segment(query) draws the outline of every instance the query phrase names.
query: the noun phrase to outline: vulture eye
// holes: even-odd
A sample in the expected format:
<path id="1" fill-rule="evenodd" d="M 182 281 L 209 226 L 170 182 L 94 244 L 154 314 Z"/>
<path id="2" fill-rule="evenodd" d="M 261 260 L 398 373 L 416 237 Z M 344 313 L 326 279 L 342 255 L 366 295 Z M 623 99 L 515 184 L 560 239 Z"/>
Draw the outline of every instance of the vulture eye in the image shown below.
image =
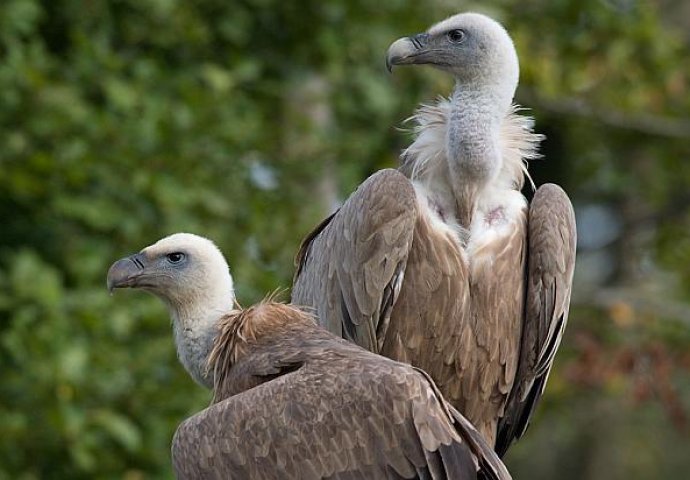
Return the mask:
<path id="1" fill-rule="evenodd" d="M 169 262 L 173 264 L 177 264 L 183 261 L 185 257 L 185 254 L 181 252 L 172 252 L 174 253 L 167 254 L 166 257 Z"/>
<path id="2" fill-rule="evenodd" d="M 452 43 L 458 44 L 462 42 L 465 38 L 466 35 L 463 29 L 454 29 L 454 30 L 450 30 L 447 34 L 447 36 L 448 40 Z"/>

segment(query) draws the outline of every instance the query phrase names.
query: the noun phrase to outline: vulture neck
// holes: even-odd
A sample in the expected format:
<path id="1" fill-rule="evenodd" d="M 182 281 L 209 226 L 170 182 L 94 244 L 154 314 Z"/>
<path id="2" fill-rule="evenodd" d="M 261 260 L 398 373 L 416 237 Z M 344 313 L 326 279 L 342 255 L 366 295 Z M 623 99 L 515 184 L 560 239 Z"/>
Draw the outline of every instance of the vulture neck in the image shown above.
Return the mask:
<path id="1" fill-rule="evenodd" d="M 512 92 L 506 96 L 505 90 L 496 85 L 476 85 L 457 80 L 451 99 L 451 106 L 446 139 L 446 156 L 448 164 L 450 188 L 453 198 L 449 204 L 454 205 L 457 221 L 464 229 L 469 229 L 476 209 L 478 196 L 498 175 L 502 166 L 500 139 L 501 125 L 509 110 L 512 99 Z"/>
<path id="2" fill-rule="evenodd" d="M 232 283 L 225 287 L 205 290 L 200 290 L 198 297 L 193 300 L 171 303 L 169 305 L 173 325 L 174 339 L 179 360 L 187 371 L 197 383 L 209 389 L 213 388 L 213 378 L 212 373 L 208 371 L 207 362 L 215 339 L 218 332 L 218 322 L 225 315 L 232 311 L 235 300 Z"/>

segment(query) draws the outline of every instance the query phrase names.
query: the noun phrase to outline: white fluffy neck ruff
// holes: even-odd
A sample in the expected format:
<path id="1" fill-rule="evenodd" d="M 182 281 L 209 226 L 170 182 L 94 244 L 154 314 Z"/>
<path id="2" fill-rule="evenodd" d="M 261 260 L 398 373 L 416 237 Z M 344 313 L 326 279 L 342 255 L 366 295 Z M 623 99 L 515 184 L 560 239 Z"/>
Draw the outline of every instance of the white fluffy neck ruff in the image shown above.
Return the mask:
<path id="1" fill-rule="evenodd" d="M 425 194 L 445 223 L 456 228 L 455 205 L 456 201 L 450 180 L 451 175 L 447 155 L 446 142 L 453 104 L 450 100 L 442 98 L 435 105 L 422 105 L 409 120 L 413 123 L 414 142 L 402 153 L 400 170 L 416 184 L 421 185 Z M 533 133 L 533 120 L 529 117 L 518 114 L 519 107 L 512 106 L 501 122 L 498 134 L 498 145 L 500 149 L 501 165 L 497 175 L 480 191 L 476 202 L 479 209 L 490 208 L 502 199 L 507 192 L 520 190 L 524 183 L 525 177 L 529 178 L 526 162 L 539 157 L 538 147 L 543 135 Z M 467 180 L 461 177 L 460 181 Z"/>

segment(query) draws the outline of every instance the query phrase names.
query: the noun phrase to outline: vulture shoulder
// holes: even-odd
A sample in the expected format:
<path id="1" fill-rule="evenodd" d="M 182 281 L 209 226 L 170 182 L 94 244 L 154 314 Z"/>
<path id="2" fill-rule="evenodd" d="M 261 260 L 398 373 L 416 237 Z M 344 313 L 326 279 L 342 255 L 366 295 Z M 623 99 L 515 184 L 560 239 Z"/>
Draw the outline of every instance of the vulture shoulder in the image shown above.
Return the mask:
<path id="1" fill-rule="evenodd" d="M 249 334 L 238 359 L 233 346 L 215 356 L 216 387 L 225 392 L 213 405 L 183 422 L 176 431 L 172 447 L 173 465 L 178 478 L 271 479 L 444 479 L 468 479 L 485 478 L 502 480 L 511 478 L 500 460 L 469 423 L 446 404 L 429 378 L 415 368 L 375 355 L 334 336 L 314 324 L 300 323 L 274 329 L 271 333 L 263 336 Z M 246 390 L 231 392 L 226 385 L 244 381 Z"/>
<path id="2" fill-rule="evenodd" d="M 418 215 L 418 206 L 414 188 L 408 179 L 397 170 L 387 169 L 374 174 L 361 184 L 338 211 L 324 221 L 304 240 L 296 258 L 296 272 L 293 284 L 292 303 L 314 306 L 320 323 L 331 332 L 374 352 L 380 352 L 393 306 L 399 294 L 412 241 L 415 222 Z"/>
<path id="3" fill-rule="evenodd" d="M 574 212 L 567 194 L 557 185 L 545 184 L 538 189 L 530 205 L 528 223 L 527 287 L 524 320 L 516 379 L 508 400 L 505 416 L 499 421 L 496 450 L 502 456 L 512 442 L 523 435 L 542 394 L 566 325 L 568 317 L 576 249 L 576 228 Z"/>

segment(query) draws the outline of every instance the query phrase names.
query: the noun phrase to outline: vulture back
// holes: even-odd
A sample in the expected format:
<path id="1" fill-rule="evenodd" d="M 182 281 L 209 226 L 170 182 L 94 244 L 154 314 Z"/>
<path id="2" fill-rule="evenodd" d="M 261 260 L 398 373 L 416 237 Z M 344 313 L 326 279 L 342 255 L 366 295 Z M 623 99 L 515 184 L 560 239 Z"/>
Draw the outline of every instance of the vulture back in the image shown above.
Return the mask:
<path id="1" fill-rule="evenodd" d="M 484 478 L 506 479 L 510 477 L 502 463 L 468 422 L 464 423 L 449 408 L 429 378 L 414 368 L 373 354 L 332 335 L 315 325 L 313 318 L 294 306 L 272 303 L 262 304 L 225 316 L 208 363 L 215 373 L 215 397 L 212 406 L 184 421 L 176 432 L 172 448 L 174 469 L 179 478 L 316 479 L 380 478 L 477 479 L 477 464 Z"/>

